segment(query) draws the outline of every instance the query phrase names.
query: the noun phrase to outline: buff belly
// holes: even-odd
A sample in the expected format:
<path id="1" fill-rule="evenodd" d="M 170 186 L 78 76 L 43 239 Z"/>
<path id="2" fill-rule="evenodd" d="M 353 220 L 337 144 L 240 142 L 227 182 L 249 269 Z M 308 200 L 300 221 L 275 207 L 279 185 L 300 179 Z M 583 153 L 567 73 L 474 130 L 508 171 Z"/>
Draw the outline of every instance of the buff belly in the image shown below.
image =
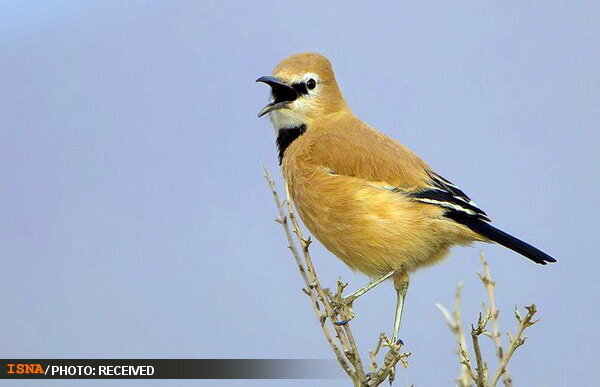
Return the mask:
<path id="1" fill-rule="evenodd" d="M 287 173 L 287 179 L 293 181 L 290 191 L 301 218 L 312 234 L 329 250 L 353 269 L 374 277 L 384 274 L 392 270 L 413 271 L 421 267 L 433 264 L 445 257 L 454 244 L 467 244 L 476 239 L 469 230 L 446 219 L 443 215 L 443 209 L 436 206 L 417 202 L 401 194 L 376 187 L 356 178 L 332 174 L 320 170 L 306 171 L 302 173 Z"/>

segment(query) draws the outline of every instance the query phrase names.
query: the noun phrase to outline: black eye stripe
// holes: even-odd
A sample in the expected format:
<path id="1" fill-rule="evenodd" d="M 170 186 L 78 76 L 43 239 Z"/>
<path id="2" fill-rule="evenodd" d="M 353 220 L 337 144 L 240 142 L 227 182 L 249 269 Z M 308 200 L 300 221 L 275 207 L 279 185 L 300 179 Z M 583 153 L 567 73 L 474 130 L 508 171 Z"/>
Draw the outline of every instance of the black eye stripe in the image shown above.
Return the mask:
<path id="1" fill-rule="evenodd" d="M 299 93 L 304 94 L 308 94 L 308 90 L 305 83 L 295 83 L 291 86 Z"/>

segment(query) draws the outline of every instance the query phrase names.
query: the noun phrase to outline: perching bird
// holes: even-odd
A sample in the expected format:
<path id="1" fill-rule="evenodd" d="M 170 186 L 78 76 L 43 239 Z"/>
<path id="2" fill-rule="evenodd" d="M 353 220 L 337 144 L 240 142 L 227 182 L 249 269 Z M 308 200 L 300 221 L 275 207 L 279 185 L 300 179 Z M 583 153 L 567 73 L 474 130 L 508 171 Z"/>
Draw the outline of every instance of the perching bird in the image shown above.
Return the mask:
<path id="1" fill-rule="evenodd" d="M 304 53 L 289 57 L 276 66 L 272 75 L 257 79 L 271 86 L 273 100 L 259 112 L 259 117 L 268 113 L 276 130 L 280 164 L 292 198 L 303 221 L 310 231 L 324 246 L 352 268 L 368 275 L 374 280 L 348 297 L 350 302 L 388 278 L 393 277 L 398 299 L 395 318 L 393 340 L 397 339 L 404 301 L 408 287 L 408 275 L 416 269 L 436 263 L 445 257 L 453 245 L 466 245 L 476 241 L 498 243 L 542 265 L 556 260 L 534 247 L 492 226 L 488 217 L 458 186 L 441 176 L 408 148 L 364 123 L 353 114 L 342 96 L 329 61 L 318 53 Z"/>

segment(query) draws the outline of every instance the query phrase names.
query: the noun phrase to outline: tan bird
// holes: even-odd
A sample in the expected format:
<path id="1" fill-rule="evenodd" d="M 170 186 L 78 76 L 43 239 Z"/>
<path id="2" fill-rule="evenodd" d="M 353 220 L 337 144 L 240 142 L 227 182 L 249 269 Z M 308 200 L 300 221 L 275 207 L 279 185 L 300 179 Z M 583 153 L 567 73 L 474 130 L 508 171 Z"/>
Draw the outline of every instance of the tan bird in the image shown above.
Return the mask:
<path id="1" fill-rule="evenodd" d="M 304 53 L 289 57 L 276 66 L 272 75 L 257 79 L 271 86 L 273 100 L 259 112 L 259 117 L 268 113 L 276 130 L 280 164 L 291 195 L 301 218 L 310 231 L 322 244 L 350 267 L 375 279 L 345 299 L 350 302 L 387 279 L 393 277 L 398 299 L 395 317 L 393 339 L 397 340 L 404 301 L 408 287 L 409 274 L 419 268 L 433 264 L 443 259 L 453 245 L 467 245 L 475 241 L 496 242 L 540 264 L 555 262 L 553 258 L 532 246 L 492 226 L 486 214 L 457 186 L 439 175 L 419 157 L 403 145 L 367 125 L 354 115 L 344 99 L 336 81 L 330 62 L 318 53 Z"/>

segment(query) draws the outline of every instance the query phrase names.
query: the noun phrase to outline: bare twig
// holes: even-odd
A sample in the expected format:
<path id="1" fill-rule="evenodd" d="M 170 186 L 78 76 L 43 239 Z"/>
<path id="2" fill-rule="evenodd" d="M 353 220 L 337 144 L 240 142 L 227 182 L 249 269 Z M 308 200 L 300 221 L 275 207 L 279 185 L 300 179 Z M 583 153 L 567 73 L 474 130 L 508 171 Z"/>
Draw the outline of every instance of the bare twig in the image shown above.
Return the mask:
<path id="1" fill-rule="evenodd" d="M 527 310 L 525 317 L 521 316 L 516 307 L 515 310 L 515 316 L 519 324 L 516 334 L 511 338 L 508 350 L 501 360 L 497 370 L 489 386 L 495 386 L 506 369 L 506 368 L 516 349 L 525 343 L 527 337 L 522 335 L 525 330 L 539 321 L 540 320 L 532 320 L 537 311 L 536 306 L 533 304 L 524 308 Z"/>
<path id="2" fill-rule="evenodd" d="M 490 269 L 484 254 L 482 251 L 480 255 L 481 262 L 484 269 L 484 274 L 478 273 L 478 275 L 486 289 L 489 305 L 489 312 L 491 315 L 491 325 L 492 329 L 488 335 L 492 340 L 496 349 L 496 356 L 499 362 L 501 361 L 504 355 L 504 352 L 502 344 L 501 334 L 499 330 L 499 311 L 496 306 L 495 297 L 495 283 L 491 275 Z M 513 384 L 509 373 L 507 369 L 505 369 L 502 375 L 503 381 L 506 387 L 511 387 Z"/>
<path id="3" fill-rule="evenodd" d="M 461 300 L 461 294 L 463 283 L 458 283 L 455 294 L 455 309 L 452 315 L 440 304 L 436 304 L 436 307 L 440 310 L 452 332 L 455 334 L 458 345 L 457 354 L 458 354 L 461 366 L 461 370 L 457 382 L 460 387 L 471 386 L 471 380 L 476 380 L 476 376 L 471 366 L 471 364 L 466 341 L 462 326 L 462 321 L 460 308 Z"/>
<path id="4" fill-rule="evenodd" d="M 401 343 L 394 343 L 383 333 L 380 337 L 382 341 L 382 345 L 389 348 L 389 349 L 384 358 L 382 366 L 375 372 L 371 374 L 366 386 L 377 386 L 384 382 L 389 377 L 390 384 L 393 382 L 397 363 L 400 361 L 405 369 L 408 365 L 407 359 L 412 354 L 408 353 L 400 353 Z"/>
<path id="5" fill-rule="evenodd" d="M 381 333 L 379 337 L 378 341 L 374 349 L 370 351 L 369 350 L 370 361 L 371 359 L 370 369 L 370 373 L 373 373 L 377 371 L 378 367 L 377 361 L 377 357 L 382 346 L 383 342 L 385 338 L 385 333 Z"/>
<path id="6" fill-rule="evenodd" d="M 484 306 L 484 313 L 480 313 L 476 326 L 471 326 L 472 349 L 475 354 L 476 369 L 473 368 L 469 355 L 462 327 L 460 307 L 461 291 L 461 283 L 457 287 L 457 291 L 455 295 L 455 310 L 452 315 L 441 304 L 436 304 L 451 330 L 455 334 L 458 345 L 458 354 L 461 365 L 461 373 L 457 381 L 460 387 L 471 386 L 473 382 L 477 387 L 494 387 L 502 377 L 505 385 L 512 386 L 512 380 L 507 371 L 507 366 L 517 348 L 521 346 L 525 341 L 524 331 L 529 327 L 535 324 L 538 320 L 533 320 L 536 310 L 535 305 L 525 307 L 527 313 L 522 317 L 517 308 L 514 313 L 518 323 L 517 330 L 513 338 L 509 333 L 510 343 L 508 349 L 504 354 L 499 332 L 498 310 L 495 303 L 494 282 L 485 258 L 482 253 L 481 259 L 485 274 L 477 273 L 486 288 L 488 299 L 490 303 L 489 307 Z M 492 338 L 499 362 L 498 366 L 491 379 L 489 379 L 488 366 L 484 360 L 479 338 L 483 335 Z M 491 320 L 492 332 L 487 331 L 487 325 Z"/>
<path id="7" fill-rule="evenodd" d="M 478 320 L 477 327 L 471 327 L 471 333 L 473 348 L 474 349 L 477 367 L 477 377 L 475 382 L 478 387 L 482 387 L 487 386 L 488 374 L 487 364 L 483 361 L 482 356 L 481 349 L 479 343 L 479 336 L 486 332 L 486 326 L 491 317 L 491 316 L 488 312 L 484 317 L 480 312 Z"/>

